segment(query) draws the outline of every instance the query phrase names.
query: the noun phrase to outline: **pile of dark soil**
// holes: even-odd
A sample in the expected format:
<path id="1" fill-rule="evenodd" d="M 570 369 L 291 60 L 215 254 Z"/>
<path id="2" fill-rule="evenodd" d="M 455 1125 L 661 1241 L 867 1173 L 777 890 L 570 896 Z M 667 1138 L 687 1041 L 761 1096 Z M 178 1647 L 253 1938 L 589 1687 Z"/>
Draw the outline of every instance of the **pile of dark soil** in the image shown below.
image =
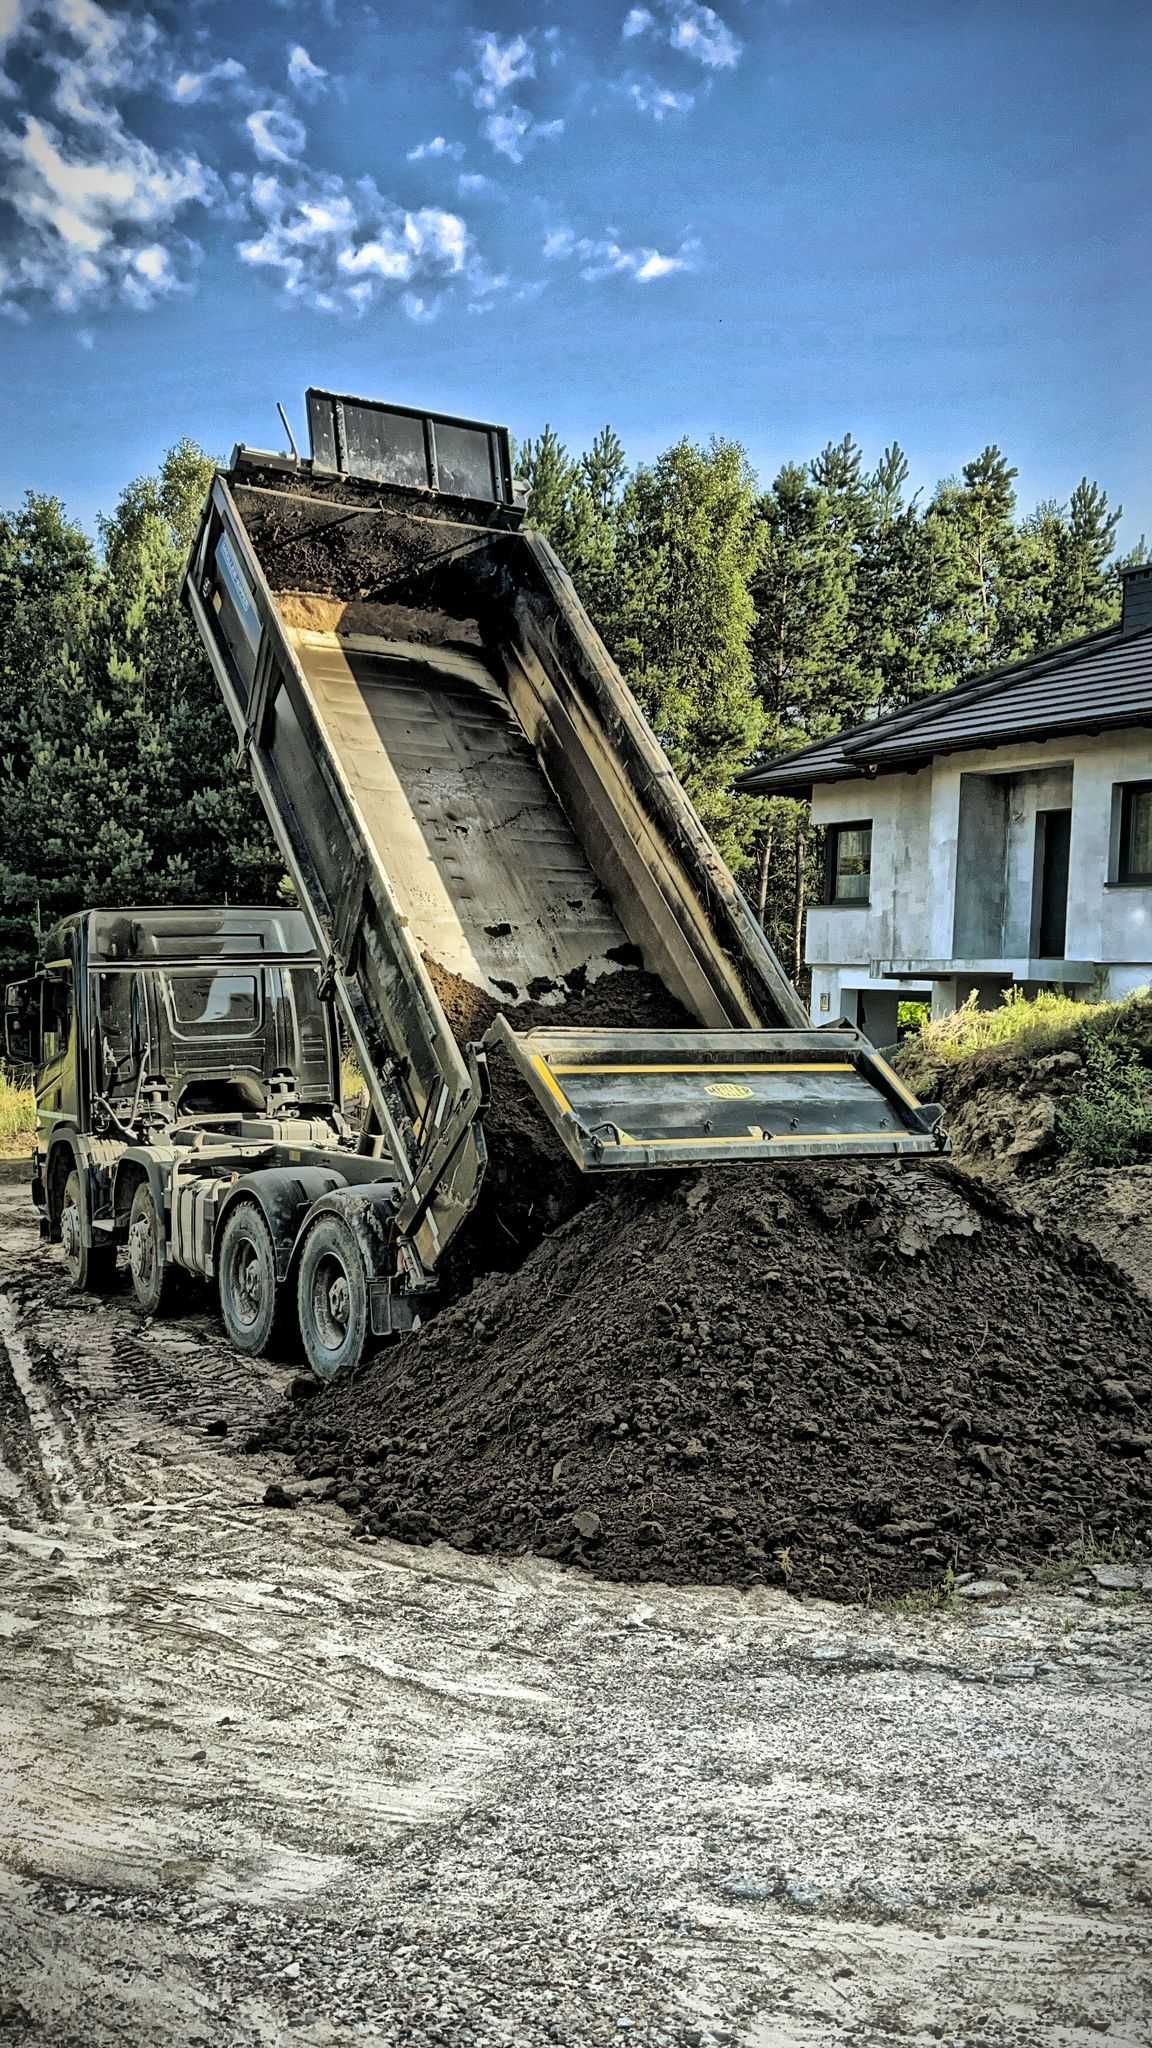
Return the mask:
<path id="1" fill-rule="evenodd" d="M 485 1551 L 538 1551 L 610 1578 L 781 1584 L 835 1598 L 883 1597 L 939 1582 L 945 1570 L 1037 1562 L 1091 1539 L 1146 1544 L 1152 1531 L 1152 1310 L 1090 1249 L 1046 1232 L 996 1196 L 944 1167 L 846 1166 L 631 1180 L 564 1224 L 510 1276 L 491 1276 L 398 1348 L 379 1354 L 358 1376 L 275 1420 L 259 1440 L 294 1452 L 304 1491 L 334 1497 L 368 1532 Z"/>

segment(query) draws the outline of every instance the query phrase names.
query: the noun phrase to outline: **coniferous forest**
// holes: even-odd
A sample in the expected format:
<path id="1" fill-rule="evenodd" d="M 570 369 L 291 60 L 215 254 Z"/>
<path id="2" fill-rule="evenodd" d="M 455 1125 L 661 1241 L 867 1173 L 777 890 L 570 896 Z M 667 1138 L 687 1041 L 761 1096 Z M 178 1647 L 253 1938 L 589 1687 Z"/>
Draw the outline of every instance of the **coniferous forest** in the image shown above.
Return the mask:
<path id="1" fill-rule="evenodd" d="M 553 540 L 604 638 L 791 971 L 798 972 L 804 906 L 813 883 L 817 847 L 802 804 L 737 796 L 732 782 L 743 767 L 1032 651 L 1093 631 L 1118 617 L 1117 508 L 1086 478 L 1061 502 L 1020 511 L 1009 460 L 990 446 L 929 494 L 909 492 L 907 460 L 895 444 L 871 468 L 849 435 L 805 463 L 787 463 L 764 489 L 738 443 L 675 444 L 651 464 L 630 468 L 620 438 L 606 426 L 582 455 L 569 452 L 550 428 L 520 446 L 518 467 L 529 483 L 529 519 Z M 157 474 L 130 484 L 93 539 L 57 500 L 32 492 L 0 525 L 0 973 L 21 973 L 36 955 L 36 931 L 81 904 L 273 899 L 284 880 L 203 655 L 177 599 L 183 564 L 213 467 L 207 455 L 185 440 L 170 452 Z"/>

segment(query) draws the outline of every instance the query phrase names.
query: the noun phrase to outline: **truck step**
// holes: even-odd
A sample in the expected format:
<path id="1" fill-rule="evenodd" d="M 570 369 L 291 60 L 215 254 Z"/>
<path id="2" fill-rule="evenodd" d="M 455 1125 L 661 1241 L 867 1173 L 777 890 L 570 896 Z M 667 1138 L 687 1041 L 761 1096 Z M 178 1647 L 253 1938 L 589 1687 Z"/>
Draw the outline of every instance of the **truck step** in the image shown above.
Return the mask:
<path id="1" fill-rule="evenodd" d="M 484 1041 L 502 1049 L 531 1091 L 566 1151 L 584 1172 L 633 1171 L 725 1162 L 814 1157 L 932 1154 L 946 1149 L 937 1106 L 919 1104 L 863 1036 L 851 1029 L 800 1031 L 626 1031 L 541 1028 L 520 1034 L 501 1016 Z"/>

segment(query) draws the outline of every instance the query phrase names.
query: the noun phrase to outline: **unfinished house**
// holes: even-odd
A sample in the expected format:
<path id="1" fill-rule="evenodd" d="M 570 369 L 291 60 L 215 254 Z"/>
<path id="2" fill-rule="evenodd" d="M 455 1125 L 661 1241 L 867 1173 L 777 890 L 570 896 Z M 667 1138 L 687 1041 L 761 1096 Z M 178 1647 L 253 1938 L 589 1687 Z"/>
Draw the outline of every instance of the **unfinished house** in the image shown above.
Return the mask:
<path id="1" fill-rule="evenodd" d="M 1152 566 L 1124 572 L 1122 623 L 1045 655 L 1029 658 L 746 773 L 740 786 L 755 794 L 811 798 L 813 823 L 825 829 L 824 898 L 807 912 L 806 947 L 814 1022 L 847 1017 L 881 1045 L 896 1039 L 899 1002 L 929 999 L 934 1016 L 948 1013 L 975 991 L 981 1004 L 995 1004 L 1008 988 L 1056 987 L 1087 997 L 1117 997 L 1152 982 Z"/>

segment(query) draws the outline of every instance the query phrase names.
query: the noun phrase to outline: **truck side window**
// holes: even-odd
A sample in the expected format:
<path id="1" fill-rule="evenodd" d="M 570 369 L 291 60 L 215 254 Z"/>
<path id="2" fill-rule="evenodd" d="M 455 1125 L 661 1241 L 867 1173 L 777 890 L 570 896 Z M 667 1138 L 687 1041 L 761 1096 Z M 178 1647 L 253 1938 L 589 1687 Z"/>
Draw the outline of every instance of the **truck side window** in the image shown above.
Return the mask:
<path id="1" fill-rule="evenodd" d="M 42 1011 L 43 1063 L 47 1064 L 62 1057 L 67 1050 L 72 1010 L 72 979 L 70 967 L 48 967 L 43 978 Z"/>
<path id="2" fill-rule="evenodd" d="M 106 1091 L 111 1090 L 133 1074 L 133 1033 L 132 1000 L 135 977 L 125 973 L 103 973 L 98 976 L 98 1007 L 103 1067 L 103 1084 Z"/>

